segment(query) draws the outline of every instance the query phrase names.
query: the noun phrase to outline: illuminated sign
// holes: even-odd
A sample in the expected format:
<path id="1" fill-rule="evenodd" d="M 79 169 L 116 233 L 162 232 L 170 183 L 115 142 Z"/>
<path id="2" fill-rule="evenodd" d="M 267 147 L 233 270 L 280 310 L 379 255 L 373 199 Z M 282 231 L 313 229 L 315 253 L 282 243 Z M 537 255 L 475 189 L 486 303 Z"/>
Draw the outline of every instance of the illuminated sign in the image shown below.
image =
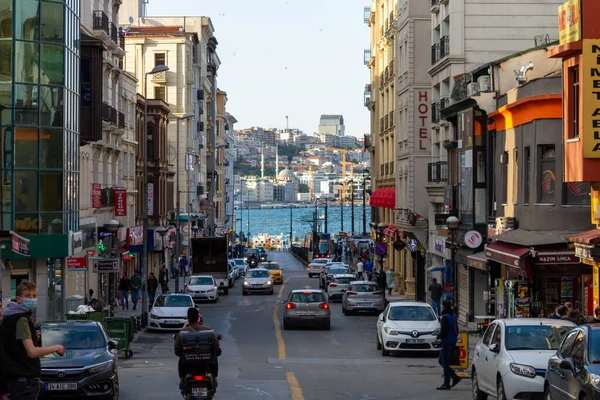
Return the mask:
<path id="1" fill-rule="evenodd" d="M 561 45 L 580 40 L 581 39 L 580 6 L 580 0 L 570 0 L 558 7 L 559 41 Z"/>
<path id="2" fill-rule="evenodd" d="M 429 146 L 428 145 L 430 108 L 429 99 L 429 90 L 419 90 L 417 94 L 417 116 L 418 120 L 419 144 L 419 150 L 428 150 Z"/>
<path id="3" fill-rule="evenodd" d="M 582 49 L 582 82 L 583 100 L 582 105 L 583 121 L 583 154 L 584 158 L 600 158 L 600 40 L 596 39 L 584 39 Z"/>

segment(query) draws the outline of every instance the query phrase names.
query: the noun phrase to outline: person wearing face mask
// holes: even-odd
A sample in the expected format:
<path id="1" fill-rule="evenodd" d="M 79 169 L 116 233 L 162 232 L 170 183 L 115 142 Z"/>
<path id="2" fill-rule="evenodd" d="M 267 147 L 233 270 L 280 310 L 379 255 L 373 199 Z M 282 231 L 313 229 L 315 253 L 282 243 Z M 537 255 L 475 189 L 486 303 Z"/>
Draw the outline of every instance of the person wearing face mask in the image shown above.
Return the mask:
<path id="1" fill-rule="evenodd" d="M 31 318 L 33 312 L 37 306 L 37 288 L 32 282 L 23 282 L 16 289 L 16 301 L 11 301 L 3 310 L 0 328 L 0 354 L 2 374 L 6 377 L 11 400 L 36 400 L 39 395 L 41 371 L 40 358 L 53 353 L 64 356 L 65 350 L 61 344 L 47 347 L 40 347 L 40 341 Z"/>

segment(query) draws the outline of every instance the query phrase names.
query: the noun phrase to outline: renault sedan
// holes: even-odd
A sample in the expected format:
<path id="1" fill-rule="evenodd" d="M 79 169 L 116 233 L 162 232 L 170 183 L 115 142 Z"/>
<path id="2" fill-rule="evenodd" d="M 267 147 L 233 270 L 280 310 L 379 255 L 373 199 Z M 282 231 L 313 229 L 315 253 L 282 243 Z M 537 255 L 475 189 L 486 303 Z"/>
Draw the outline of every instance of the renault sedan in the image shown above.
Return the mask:
<path id="1" fill-rule="evenodd" d="M 244 280 L 242 290 L 242 295 L 247 295 L 251 293 L 265 293 L 270 295 L 274 295 L 273 281 L 270 274 L 268 270 L 260 268 L 256 268 L 248 271 Z"/>
<path id="2" fill-rule="evenodd" d="M 165 295 L 159 295 L 156 299 L 151 310 L 148 330 L 179 330 L 184 327 L 187 322 L 187 310 L 195 305 L 192 298 L 189 294 L 169 294 Z"/>
<path id="3" fill-rule="evenodd" d="M 294 290 L 288 295 L 283 312 L 283 328 L 286 330 L 296 327 L 319 327 L 326 330 L 330 330 L 330 309 L 325 294 L 322 290 L 304 289 Z"/>
<path id="4" fill-rule="evenodd" d="M 213 277 L 209 275 L 200 275 L 196 276 L 191 276 L 185 288 L 185 293 L 191 295 L 194 301 L 208 301 L 217 302 L 219 298 L 218 292 L 218 288 L 215 281 Z"/>

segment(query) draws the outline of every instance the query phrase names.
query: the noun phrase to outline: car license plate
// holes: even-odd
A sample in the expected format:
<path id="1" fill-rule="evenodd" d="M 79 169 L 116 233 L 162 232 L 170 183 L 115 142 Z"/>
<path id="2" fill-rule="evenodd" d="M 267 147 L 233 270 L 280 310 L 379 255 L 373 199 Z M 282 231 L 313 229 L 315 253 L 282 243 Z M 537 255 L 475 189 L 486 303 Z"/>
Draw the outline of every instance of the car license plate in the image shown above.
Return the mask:
<path id="1" fill-rule="evenodd" d="M 208 388 L 204 387 L 200 387 L 202 388 L 192 388 L 192 397 L 195 398 L 206 398 L 208 395 Z"/>
<path id="2" fill-rule="evenodd" d="M 369 303 L 361 302 L 357 303 L 356 302 L 357 306 L 366 306 L 370 305 Z"/>
<path id="3" fill-rule="evenodd" d="M 48 391 L 66 391 L 77 390 L 77 383 L 46 383 L 45 386 L 45 390 Z"/>
<path id="4" fill-rule="evenodd" d="M 314 319 L 314 316 L 312 315 L 305 315 L 300 317 L 302 318 L 300 319 Z"/>
<path id="5" fill-rule="evenodd" d="M 164 324 L 169 325 L 176 325 L 180 324 L 180 322 L 175 320 L 166 320 L 165 319 Z"/>
<path id="6" fill-rule="evenodd" d="M 406 343 L 409 344 L 423 343 L 424 341 L 424 339 L 406 339 Z"/>

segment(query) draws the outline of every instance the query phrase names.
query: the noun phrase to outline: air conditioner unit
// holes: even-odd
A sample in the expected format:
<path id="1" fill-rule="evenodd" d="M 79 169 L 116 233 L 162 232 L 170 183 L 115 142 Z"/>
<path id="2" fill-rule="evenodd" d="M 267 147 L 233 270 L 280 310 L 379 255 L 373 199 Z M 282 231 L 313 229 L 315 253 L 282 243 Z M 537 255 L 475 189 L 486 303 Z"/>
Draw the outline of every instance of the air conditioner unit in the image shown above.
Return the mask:
<path id="1" fill-rule="evenodd" d="M 483 93 L 492 92 L 491 81 L 490 76 L 488 75 L 483 75 L 478 78 L 477 82 L 479 89 L 479 91 Z"/>
<path id="2" fill-rule="evenodd" d="M 476 83 L 469 83 L 467 86 L 467 96 L 470 97 L 479 95 L 479 88 L 478 83 L 474 82 Z"/>

